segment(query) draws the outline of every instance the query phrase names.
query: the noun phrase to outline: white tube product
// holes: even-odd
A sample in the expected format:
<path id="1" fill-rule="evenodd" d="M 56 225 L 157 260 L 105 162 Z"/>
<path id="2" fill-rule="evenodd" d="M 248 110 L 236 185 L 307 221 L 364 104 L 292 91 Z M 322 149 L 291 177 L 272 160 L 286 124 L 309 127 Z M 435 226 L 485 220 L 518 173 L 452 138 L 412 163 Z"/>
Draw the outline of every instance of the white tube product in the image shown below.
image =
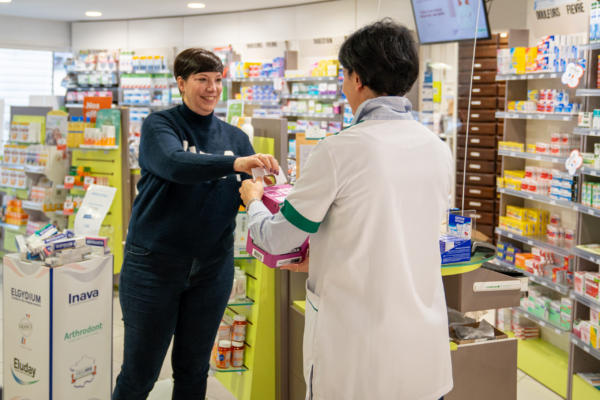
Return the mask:
<path id="1" fill-rule="evenodd" d="M 254 131 L 254 129 L 250 122 L 247 122 L 242 125 L 241 130 L 248 135 L 251 145 L 253 145 Z"/>
<path id="2" fill-rule="evenodd" d="M 247 277 L 244 271 L 240 269 L 235 271 L 235 298 L 238 299 L 244 299 L 248 296 L 246 296 L 247 281 Z"/>

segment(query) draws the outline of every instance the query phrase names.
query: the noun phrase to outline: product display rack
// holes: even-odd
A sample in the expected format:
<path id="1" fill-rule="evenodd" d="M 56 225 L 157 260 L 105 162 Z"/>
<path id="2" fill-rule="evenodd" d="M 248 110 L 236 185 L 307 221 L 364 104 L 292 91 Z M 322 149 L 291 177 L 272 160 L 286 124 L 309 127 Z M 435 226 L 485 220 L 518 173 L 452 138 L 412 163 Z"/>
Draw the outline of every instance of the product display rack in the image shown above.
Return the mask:
<path id="1" fill-rule="evenodd" d="M 507 47 L 508 39 L 505 35 L 493 34 L 490 40 L 477 40 L 474 63 L 473 59 L 473 42 L 459 42 L 459 60 L 458 113 L 460 122 L 457 139 L 457 172 L 456 207 L 462 208 L 462 184 L 464 179 L 466 184 L 465 197 L 465 209 L 477 209 L 477 230 L 494 241 L 493 229 L 498 219 L 498 208 L 496 202 L 495 177 L 498 172 L 497 137 L 502 131 L 502 124 L 497 121 L 496 111 L 504 109 L 505 83 L 496 81 L 497 50 Z M 491 203 L 487 206 L 467 206 L 471 202 L 478 203 L 483 201 Z M 469 142 L 466 144 L 467 122 L 469 123 Z M 463 177 L 465 156 L 467 163 L 466 176 Z M 473 68 L 472 91 L 471 88 L 471 72 Z M 465 155 L 465 146 L 469 153 Z M 469 95 L 472 96 L 469 104 Z M 475 189 L 471 194 L 470 189 Z"/>
<path id="2" fill-rule="evenodd" d="M 581 394 L 589 385 L 575 374 L 600 370 L 600 359 L 594 357 L 596 350 L 584 344 L 571 333 L 558 335 L 548 330 L 549 326 L 554 329 L 553 324 L 528 314 L 540 327 L 540 339 L 519 342 L 519 368 L 566 399 L 582 400 Z M 600 243 L 600 210 L 581 204 L 582 181 L 597 181 L 595 168 L 583 167 L 578 172 L 578 202 L 556 200 L 546 196 L 504 188 L 497 190 L 501 196 L 501 215 L 505 215 L 506 206 L 535 207 L 563 214 L 563 220 L 570 221 L 568 227 L 575 229 L 575 243 L 569 248 L 554 245 L 540 237 L 521 236 L 500 228 L 495 229 L 501 240 L 523 246 L 536 246 L 563 255 L 575 256 L 574 271 L 598 271 L 600 257 L 577 248 L 577 244 Z M 582 135 L 581 150 L 585 152 L 593 152 L 593 144 L 598 142 L 599 130 L 578 128 L 575 116 L 560 114 L 544 114 L 540 113 L 526 114 L 510 112 L 496 114 L 506 119 L 503 140 L 524 143 L 540 141 L 549 142 L 550 132 L 572 133 Z M 596 87 L 597 63 L 599 52 L 586 47 L 587 68 L 576 90 L 571 90 L 571 96 L 575 95 L 587 111 L 600 107 L 600 101 L 596 100 L 600 92 Z M 574 292 L 570 285 L 559 284 L 542 277 L 534 276 L 506 263 L 497 262 L 529 276 L 530 280 L 553 290 L 572 299 L 572 320 L 589 320 L 590 306 L 596 305 L 596 302 Z M 522 76 L 497 78 L 508 82 L 506 101 L 515 101 L 527 98 L 527 89 L 551 88 L 564 90 L 569 88 L 558 80 L 539 81 L 540 75 L 527 74 Z M 564 164 L 567 158 L 506 151 L 501 151 L 503 170 L 523 170 L 526 165 L 536 165 L 566 171 Z M 512 30 L 510 47 L 529 46 L 529 32 L 526 30 Z M 550 350 L 557 355 L 551 361 L 547 356 Z M 537 347 L 533 342 L 539 342 Z M 527 311 L 517 310 L 522 313 Z"/>

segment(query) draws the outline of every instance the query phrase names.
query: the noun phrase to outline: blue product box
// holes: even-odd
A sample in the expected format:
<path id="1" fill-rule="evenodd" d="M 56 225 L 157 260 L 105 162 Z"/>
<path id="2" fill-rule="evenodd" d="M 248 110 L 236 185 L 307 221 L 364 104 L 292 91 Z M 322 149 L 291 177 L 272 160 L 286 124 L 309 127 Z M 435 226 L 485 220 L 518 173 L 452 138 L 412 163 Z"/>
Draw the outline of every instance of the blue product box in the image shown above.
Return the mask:
<path id="1" fill-rule="evenodd" d="M 497 253 L 496 258 L 500 260 L 504 260 L 506 255 L 504 251 L 500 250 L 498 250 Z"/>
<path id="2" fill-rule="evenodd" d="M 449 235 L 440 235 L 439 238 L 440 250 L 442 258 L 442 265 L 445 264 L 456 263 L 470 261 L 471 257 L 471 239 L 464 239 Z"/>

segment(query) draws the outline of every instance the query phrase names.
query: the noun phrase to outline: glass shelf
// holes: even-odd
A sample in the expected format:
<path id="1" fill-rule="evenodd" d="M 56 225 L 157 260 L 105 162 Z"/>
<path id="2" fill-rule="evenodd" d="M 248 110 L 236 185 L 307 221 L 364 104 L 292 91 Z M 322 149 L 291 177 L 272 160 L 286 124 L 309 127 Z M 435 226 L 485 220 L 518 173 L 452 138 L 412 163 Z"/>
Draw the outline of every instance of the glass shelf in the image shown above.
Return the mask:
<path id="1" fill-rule="evenodd" d="M 595 254 L 579 248 L 575 247 L 574 246 L 571 250 L 571 254 L 572 254 L 578 257 L 586 259 L 594 263 L 600 264 L 600 255 Z"/>
<path id="2" fill-rule="evenodd" d="M 232 367 L 225 369 L 221 369 L 211 362 L 210 365 L 211 370 L 215 372 L 222 373 L 242 372 L 244 372 L 248 371 L 248 369 L 244 367 Z"/>
<path id="3" fill-rule="evenodd" d="M 600 89 L 577 89 L 576 92 L 576 96 L 600 96 Z"/>
<path id="4" fill-rule="evenodd" d="M 598 169 L 586 166 L 582 166 L 580 169 L 580 173 L 582 174 L 594 176 L 600 176 L 600 169 Z"/>
<path id="5" fill-rule="evenodd" d="M 577 115 L 571 114 L 562 114 L 540 113 L 531 113 L 509 112 L 496 112 L 496 118 L 515 119 L 540 120 L 544 120 L 561 121 L 570 122 L 574 117 L 577 118 Z"/>
<path id="6" fill-rule="evenodd" d="M 571 248 L 564 248 L 560 246 L 555 245 L 548 241 L 546 235 L 539 235 L 525 236 L 514 233 L 500 227 L 496 227 L 495 232 L 501 235 L 529 245 L 539 247 L 557 254 L 567 257 L 571 254 Z"/>
<path id="7" fill-rule="evenodd" d="M 340 99 L 338 95 L 320 95 L 298 94 L 284 94 L 286 95 L 281 95 L 281 98 L 286 99 L 302 99 L 323 100 L 333 100 Z"/>
<path id="8" fill-rule="evenodd" d="M 545 161 L 555 163 L 559 163 L 564 165 L 568 159 L 565 157 L 559 157 L 546 155 L 536 154 L 524 152 L 515 152 L 504 150 L 499 150 L 497 155 L 525 159 L 529 159 L 539 161 Z"/>
<path id="9" fill-rule="evenodd" d="M 272 106 L 276 106 L 280 105 L 280 100 L 268 100 L 270 101 L 264 100 L 244 100 L 244 104 L 247 105 L 261 105 Z"/>
<path id="10" fill-rule="evenodd" d="M 342 114 L 338 114 L 316 113 L 310 113 L 288 112 L 282 112 L 283 116 L 291 116 L 302 117 L 323 118 L 331 118 L 329 119 L 340 117 L 341 115 Z"/>
<path id="11" fill-rule="evenodd" d="M 311 76 L 309 77 L 284 77 L 283 80 L 287 82 L 291 82 L 322 81 L 337 81 L 340 79 L 336 76 Z"/>
<path id="12" fill-rule="evenodd" d="M 26 225 L 20 225 L 22 226 L 9 224 L 2 222 L 0 222 L 0 227 L 2 227 L 13 230 L 21 230 L 21 228 L 26 228 Z"/>
<path id="13" fill-rule="evenodd" d="M 504 261 L 496 259 L 496 262 L 502 266 L 523 274 L 528 277 L 531 281 L 556 291 L 562 294 L 568 294 L 570 290 L 570 287 L 566 286 L 556 283 L 549 279 L 532 274 L 526 271 Z"/>
<path id="14" fill-rule="evenodd" d="M 543 73 L 536 73 L 522 74 L 496 75 L 496 81 L 520 80 L 548 79 L 554 79 L 562 77 L 562 73 L 552 72 L 547 72 Z"/>
<path id="15" fill-rule="evenodd" d="M 250 306 L 254 305 L 254 301 L 249 298 L 244 298 L 246 299 L 237 299 L 234 301 L 227 304 L 228 307 L 235 306 Z"/>
<path id="16" fill-rule="evenodd" d="M 31 201 L 22 201 L 22 208 L 25 209 L 41 211 L 43 211 L 43 205 L 44 204 Z"/>
<path id="17" fill-rule="evenodd" d="M 554 330 L 559 335 L 570 331 L 570 329 L 563 328 L 563 327 L 553 322 L 545 320 L 541 318 L 537 317 L 525 310 L 520 307 L 513 308 L 513 309 L 524 316 L 528 319 L 534 322 L 543 327 L 546 327 Z"/>
<path id="18" fill-rule="evenodd" d="M 573 133 L 579 135 L 599 136 L 600 136 L 600 131 L 599 129 L 595 129 L 576 127 L 578 128 L 574 128 Z"/>
<path id="19" fill-rule="evenodd" d="M 600 351 L 596 349 L 595 349 L 588 344 L 586 344 L 580 339 L 573 334 L 571 334 L 570 337 L 573 344 L 580 348 L 594 357 L 598 360 L 600 360 Z"/>
<path id="20" fill-rule="evenodd" d="M 589 307 L 600 308 L 600 302 L 596 301 L 576 292 L 572 291 L 569 296 L 571 299 L 576 300 L 576 301 Z"/>
<path id="21" fill-rule="evenodd" d="M 525 192 L 515 190 L 506 188 L 498 188 L 496 192 L 532 200 L 538 201 L 552 205 L 555 205 L 567 209 L 571 209 L 578 212 L 587 214 L 596 217 L 600 217 L 600 209 L 596 209 L 588 206 L 583 205 L 579 203 L 553 199 L 548 196 L 546 196 Z"/>

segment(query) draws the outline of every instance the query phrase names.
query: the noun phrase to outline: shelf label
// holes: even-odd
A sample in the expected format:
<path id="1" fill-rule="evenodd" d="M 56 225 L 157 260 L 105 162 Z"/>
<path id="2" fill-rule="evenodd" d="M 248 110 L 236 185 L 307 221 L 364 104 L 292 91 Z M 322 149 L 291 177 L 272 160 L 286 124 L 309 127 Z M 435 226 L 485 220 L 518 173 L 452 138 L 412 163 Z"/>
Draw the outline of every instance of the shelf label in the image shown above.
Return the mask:
<path id="1" fill-rule="evenodd" d="M 548 287 L 548 283 L 544 281 L 541 281 L 541 284 L 546 287 Z"/>
<path id="2" fill-rule="evenodd" d="M 575 211 L 579 211 L 579 210 L 578 206 L 573 206 L 573 210 Z"/>
<path id="3" fill-rule="evenodd" d="M 560 336 L 563 332 L 558 329 L 555 329 L 555 333 L 559 334 Z"/>
<path id="4" fill-rule="evenodd" d="M 563 117 L 563 121 L 569 121 L 570 119 L 570 117 Z"/>
<path id="5" fill-rule="evenodd" d="M 595 215 L 595 214 L 594 210 L 590 210 L 592 209 L 588 210 L 588 213 L 591 215 Z"/>
<path id="6" fill-rule="evenodd" d="M 552 162 L 554 163 L 558 163 L 560 161 L 556 158 L 552 158 Z"/>
<path id="7" fill-rule="evenodd" d="M 522 80 L 528 79 L 527 78 L 527 76 L 524 76 L 524 75 L 519 78 Z"/>
<path id="8" fill-rule="evenodd" d="M 516 155 L 516 153 L 515 152 L 511 152 L 510 155 L 511 157 L 515 157 Z"/>
<path id="9" fill-rule="evenodd" d="M 543 74 L 542 74 L 538 76 L 540 77 L 538 78 L 543 79 L 545 75 Z"/>
<path id="10" fill-rule="evenodd" d="M 513 234 L 509 233 L 508 232 L 508 237 L 511 238 L 513 238 Z"/>
<path id="11" fill-rule="evenodd" d="M 576 345 L 577 345 L 577 341 L 573 338 L 572 337 L 571 342 Z"/>
<path id="12" fill-rule="evenodd" d="M 591 171 L 591 175 L 596 176 L 597 175 L 596 171 Z"/>
<path id="13" fill-rule="evenodd" d="M 518 77 L 514 76 L 509 79 L 513 80 L 516 80 L 517 78 Z"/>
<path id="14" fill-rule="evenodd" d="M 528 314 L 526 313 L 524 313 L 524 315 L 526 318 L 530 318 Z"/>
<path id="15" fill-rule="evenodd" d="M 533 241 L 529 240 L 527 242 L 528 245 L 533 245 Z"/>
<path id="16" fill-rule="evenodd" d="M 556 78 L 557 76 L 557 74 L 551 74 L 551 78 Z"/>
<path id="17" fill-rule="evenodd" d="M 542 159 L 541 156 L 537 156 L 536 155 L 535 160 L 541 160 Z"/>
<path id="18" fill-rule="evenodd" d="M 546 325 L 546 323 L 545 322 L 540 320 L 539 323 L 540 326 L 545 327 Z"/>
<path id="19" fill-rule="evenodd" d="M 550 202 L 551 205 L 556 205 L 556 201 L 553 200 L 551 201 Z"/>
<path id="20" fill-rule="evenodd" d="M 539 119 L 544 119 L 547 117 L 545 115 L 541 115 L 540 114 Z"/>
<path id="21" fill-rule="evenodd" d="M 597 261 L 592 257 L 590 257 L 590 261 L 594 263 Z"/>
<path id="22" fill-rule="evenodd" d="M 528 115 L 527 118 L 527 119 L 531 119 L 534 117 L 532 115 Z"/>
<path id="23" fill-rule="evenodd" d="M 534 199 L 533 196 L 529 195 L 528 198 L 528 199 L 533 200 Z"/>
<path id="24" fill-rule="evenodd" d="M 583 347 L 585 352 L 586 351 L 588 353 L 590 353 L 590 349 L 589 347 L 584 345 Z"/>

